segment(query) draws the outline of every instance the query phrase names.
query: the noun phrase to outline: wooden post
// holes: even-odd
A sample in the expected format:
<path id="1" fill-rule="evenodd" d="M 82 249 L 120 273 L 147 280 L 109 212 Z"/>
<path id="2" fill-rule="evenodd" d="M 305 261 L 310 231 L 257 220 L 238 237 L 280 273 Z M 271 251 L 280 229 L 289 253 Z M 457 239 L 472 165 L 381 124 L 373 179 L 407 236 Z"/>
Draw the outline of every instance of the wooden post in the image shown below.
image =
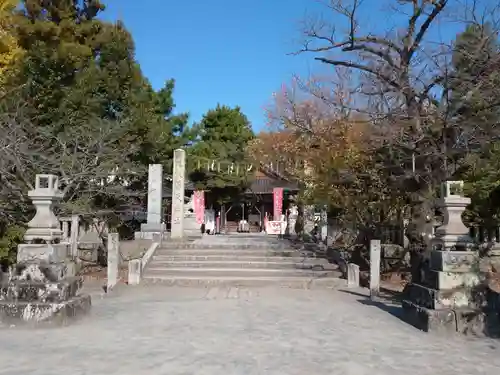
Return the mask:
<path id="1" fill-rule="evenodd" d="M 370 298 L 375 299 L 379 295 L 380 287 L 380 266 L 381 248 L 381 244 L 380 240 L 371 240 L 370 243 Z"/>

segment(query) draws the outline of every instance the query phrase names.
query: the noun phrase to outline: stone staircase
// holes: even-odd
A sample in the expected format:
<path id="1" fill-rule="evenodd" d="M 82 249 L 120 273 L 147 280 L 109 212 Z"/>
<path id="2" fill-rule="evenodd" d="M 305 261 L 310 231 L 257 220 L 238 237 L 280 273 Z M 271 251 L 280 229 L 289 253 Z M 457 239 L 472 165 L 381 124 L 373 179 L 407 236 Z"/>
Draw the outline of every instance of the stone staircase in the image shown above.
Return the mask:
<path id="1" fill-rule="evenodd" d="M 342 285 L 346 282 L 339 278 L 341 274 L 336 265 L 331 264 L 325 259 L 309 257 L 304 253 L 292 248 L 286 240 L 280 240 L 261 234 L 247 234 L 220 235 L 222 236 L 205 236 L 199 240 L 180 242 L 164 242 L 161 248 L 158 248 L 143 274 L 143 280 L 148 283 L 163 283 L 182 286 L 211 285 L 253 286 L 278 285 L 286 287 L 309 288 L 318 286 L 325 287 L 336 287 Z"/>

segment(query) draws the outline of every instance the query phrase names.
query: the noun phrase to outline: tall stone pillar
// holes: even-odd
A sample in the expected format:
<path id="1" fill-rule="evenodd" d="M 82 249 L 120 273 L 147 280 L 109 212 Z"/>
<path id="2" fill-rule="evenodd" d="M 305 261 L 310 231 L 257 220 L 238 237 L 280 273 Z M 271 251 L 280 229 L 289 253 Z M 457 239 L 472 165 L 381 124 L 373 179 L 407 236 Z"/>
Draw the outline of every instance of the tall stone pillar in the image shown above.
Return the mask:
<path id="1" fill-rule="evenodd" d="M 180 149 L 176 149 L 174 152 L 173 169 L 172 207 L 171 230 L 171 238 L 183 238 L 184 234 L 184 228 L 183 224 L 184 216 L 184 203 L 185 181 L 185 173 L 186 155 L 184 150 Z"/>
<path id="2" fill-rule="evenodd" d="M 151 239 L 155 233 L 163 233 L 165 230 L 165 225 L 162 221 L 163 213 L 162 207 L 163 189 L 163 181 L 162 164 L 153 164 L 149 165 L 148 176 L 148 191 L 147 214 L 147 223 L 141 225 L 141 231 L 140 238 Z"/>
<path id="3" fill-rule="evenodd" d="M 79 219 L 80 219 L 79 215 L 72 215 L 71 219 L 71 223 L 70 248 L 70 253 L 73 258 L 74 259 L 78 259 L 78 250 L 79 228 L 80 223 Z"/>

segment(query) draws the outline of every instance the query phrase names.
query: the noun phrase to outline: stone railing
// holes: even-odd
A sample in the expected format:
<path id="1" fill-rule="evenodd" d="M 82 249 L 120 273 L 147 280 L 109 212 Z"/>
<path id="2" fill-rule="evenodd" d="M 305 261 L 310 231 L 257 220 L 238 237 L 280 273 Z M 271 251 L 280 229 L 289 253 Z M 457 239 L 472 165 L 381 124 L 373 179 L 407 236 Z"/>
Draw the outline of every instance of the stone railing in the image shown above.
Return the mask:
<path id="1" fill-rule="evenodd" d="M 61 239 L 62 241 L 70 244 L 70 250 L 69 255 L 74 259 L 78 259 L 82 256 L 90 261 L 97 261 L 97 249 L 104 244 L 102 242 L 102 237 L 107 235 L 109 231 L 105 222 L 95 218 L 93 219 L 91 225 L 82 221 L 80 215 L 73 215 L 70 217 L 62 217 L 58 218 L 62 235 Z"/>

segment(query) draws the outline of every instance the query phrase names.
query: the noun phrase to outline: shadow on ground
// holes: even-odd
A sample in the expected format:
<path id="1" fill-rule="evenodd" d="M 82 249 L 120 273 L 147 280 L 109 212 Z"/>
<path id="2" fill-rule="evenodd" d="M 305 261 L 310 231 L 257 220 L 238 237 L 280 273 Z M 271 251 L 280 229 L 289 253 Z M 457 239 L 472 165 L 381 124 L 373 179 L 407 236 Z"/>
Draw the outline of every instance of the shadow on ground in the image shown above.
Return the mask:
<path id="1" fill-rule="evenodd" d="M 341 292 L 359 297 L 363 298 L 356 301 L 367 306 L 373 306 L 378 308 L 388 313 L 401 320 L 403 320 L 402 316 L 401 297 L 401 293 L 392 291 L 381 287 L 380 296 L 374 300 L 370 299 L 369 295 L 362 293 L 354 291 L 348 290 L 341 290 Z"/>

